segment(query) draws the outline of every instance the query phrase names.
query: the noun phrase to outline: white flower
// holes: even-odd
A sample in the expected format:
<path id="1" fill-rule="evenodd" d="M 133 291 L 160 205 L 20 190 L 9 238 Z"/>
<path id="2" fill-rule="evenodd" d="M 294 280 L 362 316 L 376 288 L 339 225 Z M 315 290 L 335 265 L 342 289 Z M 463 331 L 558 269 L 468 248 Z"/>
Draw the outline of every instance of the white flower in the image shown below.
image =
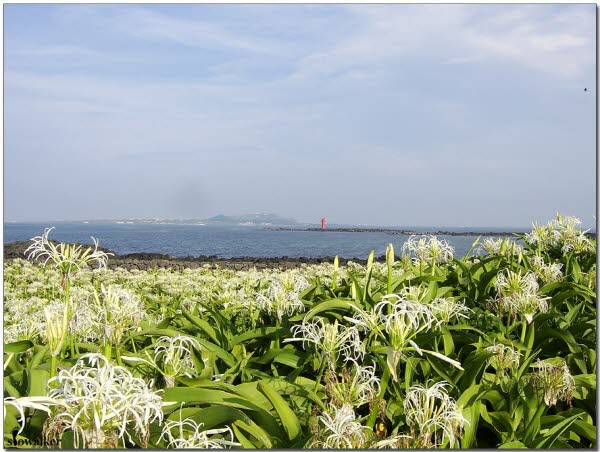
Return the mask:
<path id="1" fill-rule="evenodd" d="M 356 311 L 353 317 L 344 316 L 344 319 L 348 321 L 361 328 L 368 333 L 373 331 L 378 332 L 380 331 L 384 321 L 384 319 L 379 310 L 363 310 L 359 307 L 353 304 L 349 305 Z"/>
<path id="2" fill-rule="evenodd" d="M 87 354 L 78 359 L 71 369 L 61 370 L 58 376 L 49 380 L 49 387 L 58 386 L 47 394 L 50 397 L 64 403 L 65 408 L 59 411 L 51 421 L 55 424 L 61 424 L 63 428 L 72 429 L 75 435 L 75 448 L 82 442 L 83 447 L 96 448 L 111 444 L 115 436 L 122 439 L 125 446 L 125 437 L 132 439 L 128 429 L 133 428 L 142 440 L 148 437 L 150 423 L 156 421 L 162 422 L 162 400 L 158 391 L 154 391 L 143 379 L 134 377 L 125 367 L 112 365 L 105 357 L 99 354 Z"/>
<path id="3" fill-rule="evenodd" d="M 94 248 L 89 247 L 84 249 L 82 245 L 68 244 L 61 243 L 56 245 L 49 241 L 48 237 L 50 232 L 53 228 L 46 229 L 42 235 L 32 238 L 33 243 L 29 246 L 25 252 L 29 260 L 30 259 L 46 258 L 43 263 L 44 267 L 50 260 L 64 277 L 69 277 L 83 266 L 94 262 L 98 264 L 99 268 L 106 268 L 108 256 L 113 254 L 100 251 L 98 248 L 99 242 L 92 237 L 94 244 Z"/>
<path id="4" fill-rule="evenodd" d="M 104 324 L 98 321 L 98 309 L 88 302 L 80 302 L 69 323 L 69 330 L 79 341 L 92 343 L 104 338 Z"/>
<path id="5" fill-rule="evenodd" d="M 355 414 L 352 406 L 346 404 L 339 408 L 332 406 L 333 416 L 326 412 L 321 416 L 318 417 L 326 429 L 322 432 L 324 439 L 315 446 L 326 449 L 340 449 L 342 448 L 355 449 L 364 447 L 367 439 L 366 432 L 369 429 L 355 420 Z"/>
<path id="6" fill-rule="evenodd" d="M 408 390 L 404 403 L 406 421 L 413 433 L 413 437 L 418 440 L 421 447 L 437 447 L 443 445 L 447 440 L 452 448 L 460 437 L 466 421 L 456 403 L 448 394 L 446 388 L 449 384 L 445 382 L 439 382 L 429 386 L 415 385 Z"/>
<path id="7" fill-rule="evenodd" d="M 400 350 L 408 344 L 418 333 L 429 330 L 433 326 L 435 318 L 431 310 L 425 305 L 419 302 L 406 300 L 395 294 L 391 294 L 383 297 L 382 301 L 375 305 L 374 311 L 377 312 L 382 320 L 389 337 L 391 347 L 396 350 Z"/>
<path id="8" fill-rule="evenodd" d="M 345 317 L 345 319 L 366 330 L 375 333 L 388 342 L 387 364 L 394 381 L 398 381 L 397 367 L 404 353 L 404 349 L 410 346 L 419 354 L 427 353 L 447 362 L 462 370 L 460 363 L 442 354 L 433 351 L 421 349 L 413 340 L 419 333 L 429 331 L 432 327 L 440 325 L 451 318 L 460 316 L 466 308 L 460 303 L 439 299 L 430 306 L 417 301 L 407 300 L 396 294 L 390 294 L 383 297 L 381 301 L 375 305 L 373 311 L 364 311 L 354 306 L 357 312 L 353 318 Z M 440 318 L 435 317 L 436 312 Z"/>
<path id="9" fill-rule="evenodd" d="M 593 246 L 590 240 L 584 234 L 588 231 L 583 231 L 578 228 L 582 221 L 575 217 L 563 217 L 559 214 L 557 214 L 557 219 L 552 221 L 550 224 L 551 233 L 552 237 L 551 242 L 561 248 L 562 253 L 567 253 L 571 251 L 580 252 L 589 251 L 593 250 Z"/>
<path id="10" fill-rule="evenodd" d="M 234 442 L 234 434 L 229 426 L 217 429 L 203 430 L 204 423 L 197 423 L 192 419 L 181 419 L 181 411 L 179 421 L 171 420 L 166 421 L 161 434 L 160 440 L 165 441 L 168 448 L 185 449 L 220 449 L 233 446 L 241 446 L 241 444 Z M 226 439 L 225 433 L 231 439 Z"/>
<path id="11" fill-rule="evenodd" d="M 20 338 L 21 325 L 18 323 L 10 325 L 4 325 L 3 334 L 4 343 L 6 344 L 19 341 L 20 340 L 25 340 Z"/>
<path id="12" fill-rule="evenodd" d="M 538 245 L 542 247 L 542 249 L 546 247 L 546 245 L 552 241 L 552 230 L 550 229 L 550 225 L 544 225 L 540 226 L 533 223 L 531 232 L 525 234 L 524 241 L 529 244 L 534 245 Z"/>
<path id="13" fill-rule="evenodd" d="M 431 329 L 435 322 L 435 318 L 431 310 L 425 305 L 417 301 L 406 300 L 395 294 L 390 294 L 383 297 L 382 301 L 375 305 L 374 311 L 381 320 L 387 334 L 388 347 L 387 360 L 388 367 L 393 377 L 394 381 L 398 381 L 397 367 L 403 355 L 403 349 L 411 344 L 420 354 L 422 351 L 413 340 L 419 333 Z"/>
<path id="14" fill-rule="evenodd" d="M 260 293 L 256 295 L 257 306 L 260 310 L 265 312 L 270 315 L 275 315 L 280 322 L 285 316 L 289 317 L 298 312 L 305 311 L 305 306 L 299 298 L 297 291 L 291 290 L 287 290 L 284 285 L 279 282 L 273 282 L 264 293 Z"/>
<path id="15" fill-rule="evenodd" d="M 496 239 L 488 238 L 479 246 L 486 252 L 491 255 L 501 255 L 506 257 L 510 257 L 512 255 L 520 255 L 523 251 L 523 247 L 514 241 L 507 238 L 501 239 Z"/>
<path id="16" fill-rule="evenodd" d="M 447 240 L 440 240 L 435 236 L 425 235 L 423 236 L 411 236 L 404 244 L 402 248 L 402 252 L 413 257 L 413 259 L 422 263 L 432 264 L 450 262 L 453 258 L 454 252 L 454 248 L 448 244 Z"/>
<path id="17" fill-rule="evenodd" d="M 196 370 L 192 358 L 193 349 L 200 350 L 200 344 L 196 339 L 186 336 L 161 336 L 157 341 L 154 348 L 154 355 L 152 356 L 146 351 L 146 359 L 128 356 L 122 359 L 131 362 L 141 362 L 157 370 L 164 376 L 167 387 L 174 387 L 176 378 L 181 376 L 192 377 L 196 374 Z"/>
<path id="18" fill-rule="evenodd" d="M 525 235 L 525 241 L 530 244 L 539 246 L 542 250 L 550 248 L 559 249 L 563 253 L 567 253 L 573 251 L 578 253 L 593 250 L 594 246 L 590 240 L 585 235 L 588 231 L 583 231 L 577 227 L 582 223 L 578 218 L 557 214 L 557 218 L 542 226 L 533 225 L 533 230 Z"/>
<path id="19" fill-rule="evenodd" d="M 340 354 L 344 354 L 345 360 L 358 359 L 363 357 L 365 353 L 364 346 L 360 338 L 358 329 L 354 326 L 350 327 L 340 324 L 336 321 L 331 324 L 325 322 L 323 318 L 318 317 L 311 321 L 303 321 L 302 324 L 294 325 L 291 329 L 295 337 L 287 339 L 283 342 L 302 341 L 305 348 L 307 344 L 312 344 L 318 352 L 322 353 L 322 359 L 326 359 L 332 369 L 333 369 Z"/>
<path id="20" fill-rule="evenodd" d="M 340 377 L 334 372 L 328 372 L 326 389 L 331 398 L 339 404 L 346 404 L 354 406 L 360 406 L 373 400 L 379 391 L 380 380 L 375 375 L 375 366 L 361 366 L 357 363 L 353 361 L 353 368 L 351 372 L 344 368 Z"/>
<path id="21" fill-rule="evenodd" d="M 305 276 L 297 270 L 292 270 L 283 273 L 279 278 L 279 282 L 283 285 L 286 291 L 293 292 L 299 294 L 309 287 L 311 287 Z"/>
<path id="22" fill-rule="evenodd" d="M 520 295 L 524 293 L 529 293 L 536 292 L 539 286 L 538 285 L 534 274 L 530 272 L 524 274 L 506 269 L 505 271 L 498 273 L 494 286 L 498 292 L 505 296 Z"/>
<path id="23" fill-rule="evenodd" d="M 546 264 L 544 260 L 541 256 L 536 255 L 531 258 L 530 262 L 534 272 L 537 277 L 542 281 L 546 283 L 557 281 L 562 278 L 562 263 L 552 263 Z"/>
<path id="24" fill-rule="evenodd" d="M 516 350 L 513 346 L 506 345 L 499 343 L 485 348 L 484 350 L 495 354 L 488 359 L 488 363 L 496 369 L 501 375 L 507 370 L 515 370 L 519 367 L 521 353 Z"/>
<path id="25" fill-rule="evenodd" d="M 139 296 L 135 295 L 119 286 L 109 286 L 108 289 L 101 285 L 101 291 L 102 297 L 98 296 L 98 292 L 94 292 L 94 301 L 91 305 L 91 311 L 95 317 L 97 327 L 107 342 L 111 344 L 116 345 L 120 343 L 125 332 L 136 328 L 144 317 L 146 315 L 143 304 Z"/>
<path id="26" fill-rule="evenodd" d="M 534 369 L 531 379 L 535 388 L 542 391 L 544 397 L 544 401 L 547 406 L 553 406 L 560 400 L 565 400 L 570 406 L 572 398 L 572 394 L 575 388 L 575 383 L 573 378 L 565 361 L 561 358 L 556 358 L 555 362 L 545 361 L 540 361 L 531 365 Z"/>
<path id="27" fill-rule="evenodd" d="M 408 285 L 410 286 L 405 286 L 400 289 L 400 295 L 407 300 L 414 301 L 423 302 L 429 294 L 429 289 L 427 286 L 417 285 Z"/>
<path id="28" fill-rule="evenodd" d="M 8 343 L 25 340 L 37 341 L 37 340 L 46 338 L 45 327 L 46 329 L 45 315 L 43 310 L 38 310 L 37 312 L 29 314 L 24 317 L 19 318 L 16 323 L 7 325 L 7 316 L 5 315 L 4 339 L 4 343 Z"/>
<path id="29" fill-rule="evenodd" d="M 447 324 L 454 319 L 465 318 L 469 317 L 465 314 L 471 310 L 465 306 L 464 302 L 457 301 L 446 298 L 435 298 L 429 305 L 429 307 L 438 321 L 438 325 Z"/>
<path id="30" fill-rule="evenodd" d="M 550 297 L 543 297 L 538 294 L 538 285 L 534 272 L 529 272 L 524 274 L 506 269 L 498 274 L 497 279 L 494 286 L 497 292 L 496 298 L 490 301 L 489 307 L 499 314 L 506 314 L 512 317 L 520 315 L 526 319 L 528 323 L 532 322 L 534 316 L 538 313 L 545 313 L 548 309 L 548 305 L 547 301 Z"/>
<path id="31" fill-rule="evenodd" d="M 58 356 L 66 340 L 68 332 L 69 314 L 64 303 L 56 300 L 44 307 L 45 322 L 46 330 L 46 338 L 51 356 Z"/>

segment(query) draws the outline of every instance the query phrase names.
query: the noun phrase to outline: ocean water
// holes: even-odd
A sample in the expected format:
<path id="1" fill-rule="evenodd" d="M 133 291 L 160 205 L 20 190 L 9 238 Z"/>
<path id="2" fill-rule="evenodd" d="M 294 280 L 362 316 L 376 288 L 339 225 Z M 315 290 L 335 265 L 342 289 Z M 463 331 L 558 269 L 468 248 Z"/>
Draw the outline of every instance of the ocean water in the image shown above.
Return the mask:
<path id="1" fill-rule="evenodd" d="M 408 236 L 373 232 L 329 232 L 325 233 L 308 231 L 267 231 L 260 227 L 205 225 L 113 224 L 61 223 L 51 224 L 27 223 L 4 223 L 4 243 L 29 239 L 43 233 L 45 227 L 56 226 L 50 235 L 51 239 L 69 242 L 93 243 L 90 236 L 99 239 L 100 245 L 120 254 L 143 252 L 168 254 L 181 257 L 190 256 L 213 255 L 224 258 L 239 257 L 327 257 L 338 255 L 345 258 L 358 258 L 365 259 L 372 249 L 378 255 L 384 254 L 388 242 L 393 244 L 398 255 Z M 446 240 L 455 248 L 455 256 L 460 257 L 465 255 L 477 237 L 471 236 L 446 236 L 442 235 L 437 237 Z M 440 230 L 454 230 L 449 228 Z"/>

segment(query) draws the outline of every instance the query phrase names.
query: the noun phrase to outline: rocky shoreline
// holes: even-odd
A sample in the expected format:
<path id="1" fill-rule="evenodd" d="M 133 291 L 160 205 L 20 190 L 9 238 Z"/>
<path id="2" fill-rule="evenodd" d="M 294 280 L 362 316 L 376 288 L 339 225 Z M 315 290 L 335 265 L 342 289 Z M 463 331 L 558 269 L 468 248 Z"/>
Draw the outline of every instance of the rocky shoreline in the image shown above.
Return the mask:
<path id="1" fill-rule="evenodd" d="M 458 231 L 444 231 L 440 230 L 436 231 L 421 231 L 394 229 L 376 228 L 331 228 L 323 230 L 319 228 L 305 228 L 301 229 L 297 228 L 277 227 L 271 228 L 264 228 L 263 231 L 297 231 L 320 232 L 349 232 L 353 233 L 360 232 L 383 233 L 393 235 L 414 235 L 418 236 L 423 235 L 450 236 L 474 236 L 497 237 L 512 237 L 518 234 L 523 234 L 527 231 L 486 232 Z"/>
<path id="2" fill-rule="evenodd" d="M 296 258 L 286 257 L 273 257 L 267 258 L 253 257 L 221 258 L 216 256 L 180 257 L 171 255 L 155 253 L 136 253 L 119 255 L 108 249 L 100 247 L 102 251 L 114 253 L 108 259 L 108 268 L 119 268 L 145 270 L 156 268 L 170 268 L 176 270 L 182 270 L 188 268 L 199 268 L 207 264 L 211 268 L 221 268 L 233 270 L 268 269 L 289 269 L 298 268 L 304 265 L 319 264 L 326 262 L 333 263 L 334 257 L 307 258 L 303 257 Z M 25 259 L 24 251 L 32 243 L 29 241 L 18 241 L 4 245 L 4 262 L 19 258 Z M 349 261 L 365 264 L 367 259 L 351 259 L 339 258 L 340 265 L 344 265 Z M 385 261 L 385 255 L 376 257 L 376 261 Z M 91 246 L 84 243 L 84 247 Z"/>

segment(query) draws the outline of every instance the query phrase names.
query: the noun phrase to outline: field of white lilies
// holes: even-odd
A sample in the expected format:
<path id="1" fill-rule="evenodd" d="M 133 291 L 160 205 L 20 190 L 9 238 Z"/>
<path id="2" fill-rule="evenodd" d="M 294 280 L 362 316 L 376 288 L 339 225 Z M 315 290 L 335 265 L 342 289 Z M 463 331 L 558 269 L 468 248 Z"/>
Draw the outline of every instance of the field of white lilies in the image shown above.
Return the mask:
<path id="1" fill-rule="evenodd" d="M 112 448 L 117 447 L 168 448 L 551 448 L 596 448 L 596 242 L 580 229 L 578 219 L 560 216 L 517 239 L 478 240 L 465 257 L 455 258 L 452 247 L 432 236 L 411 237 L 397 255 L 389 245 L 385 263 L 376 263 L 372 252 L 366 265 L 329 263 L 290 270 L 235 271 L 208 269 L 130 271 L 105 268 L 110 256 L 98 249 L 50 242 L 49 232 L 33 239 L 25 257 L 4 264 L 4 447 Z"/>

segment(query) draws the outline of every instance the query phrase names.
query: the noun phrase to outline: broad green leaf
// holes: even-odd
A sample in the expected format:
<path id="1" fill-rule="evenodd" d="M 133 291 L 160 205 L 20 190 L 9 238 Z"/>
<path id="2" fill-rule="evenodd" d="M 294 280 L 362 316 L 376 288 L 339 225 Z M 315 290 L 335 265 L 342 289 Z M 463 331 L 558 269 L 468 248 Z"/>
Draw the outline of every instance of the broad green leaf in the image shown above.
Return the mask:
<path id="1" fill-rule="evenodd" d="M 301 434 L 301 426 L 299 421 L 294 412 L 279 394 L 267 384 L 262 381 L 258 381 L 258 386 L 261 391 L 269 400 L 278 414 L 287 433 L 290 440 L 293 440 Z"/>
<path id="2" fill-rule="evenodd" d="M 20 341 L 6 344 L 5 342 L 4 347 L 4 353 L 18 353 L 26 351 L 35 345 L 29 340 L 23 340 L 25 341 Z"/>
<path id="3" fill-rule="evenodd" d="M 524 444 L 517 440 L 515 440 L 503 444 L 499 446 L 499 449 L 513 449 L 528 448 Z"/>
<path id="4" fill-rule="evenodd" d="M 216 332 L 208 322 L 195 316 L 188 312 L 185 308 L 181 307 L 181 311 L 183 316 L 189 321 L 193 324 L 199 327 L 202 331 L 206 333 L 213 342 L 218 343 L 219 341 Z"/>
<path id="5" fill-rule="evenodd" d="M 326 300 L 313 307 L 304 317 L 304 322 L 309 320 L 316 315 L 325 312 L 333 310 L 353 310 L 352 305 L 356 305 L 356 301 L 349 299 L 342 299 L 338 298 L 336 299 Z"/>
<path id="6" fill-rule="evenodd" d="M 262 408 L 253 403 L 234 394 L 220 390 L 216 390 L 193 387 L 174 387 L 164 389 L 164 396 L 163 400 L 166 402 L 182 402 L 197 405 L 213 405 L 211 404 L 230 406 L 236 408 L 251 410 L 256 411 Z"/>

